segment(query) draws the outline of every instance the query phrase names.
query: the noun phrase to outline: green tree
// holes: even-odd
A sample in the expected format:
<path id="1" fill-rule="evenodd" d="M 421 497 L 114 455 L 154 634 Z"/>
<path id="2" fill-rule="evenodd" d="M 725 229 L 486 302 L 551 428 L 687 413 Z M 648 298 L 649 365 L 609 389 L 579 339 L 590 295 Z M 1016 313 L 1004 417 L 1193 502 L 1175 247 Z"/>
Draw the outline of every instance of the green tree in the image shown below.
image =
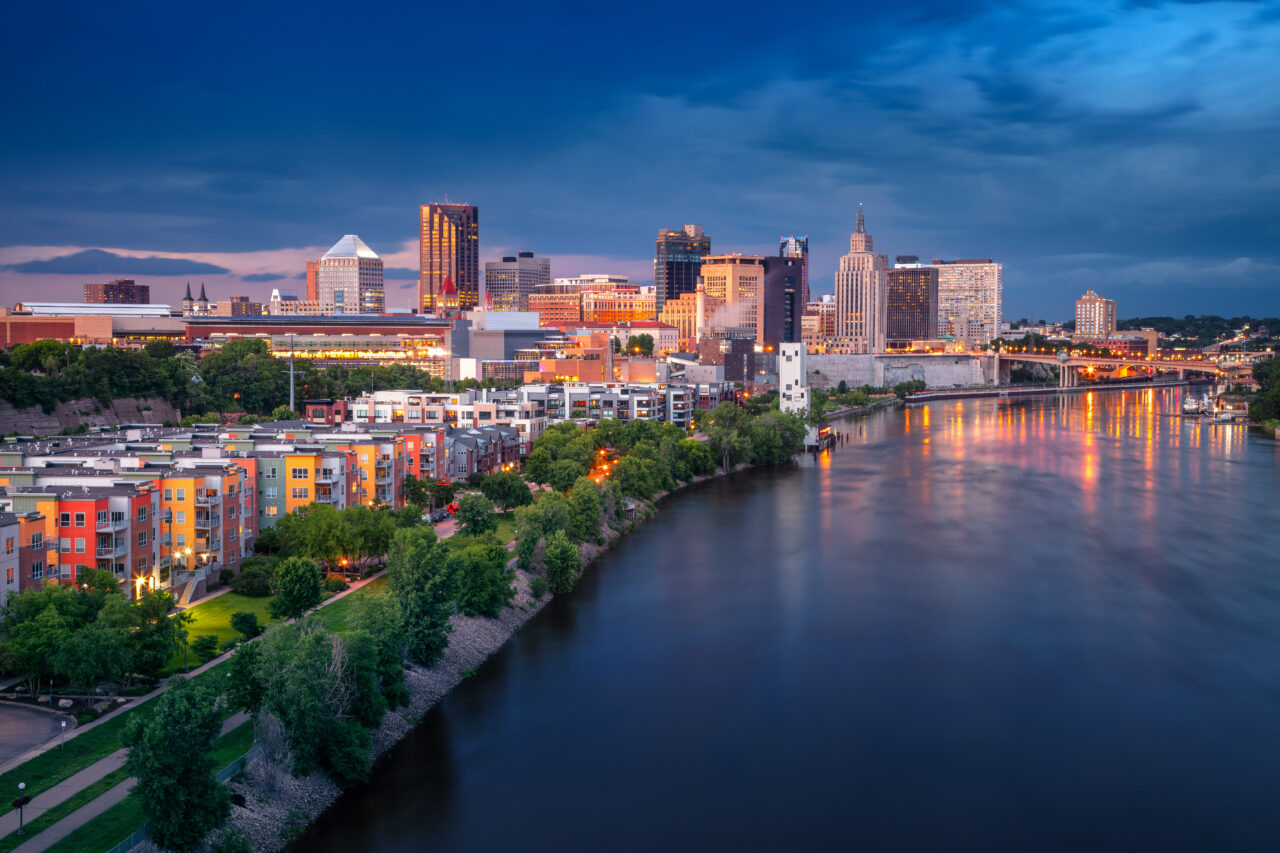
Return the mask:
<path id="1" fill-rule="evenodd" d="M 441 484 L 437 483 L 430 486 L 431 500 L 432 507 L 442 507 L 452 502 L 454 498 L 455 492 L 454 487 L 449 484 Z"/>
<path id="2" fill-rule="evenodd" d="M 232 628 L 243 635 L 246 640 L 253 639 L 261 633 L 261 629 L 256 613 L 245 611 L 237 611 L 230 616 L 230 623 Z"/>
<path id="3" fill-rule="evenodd" d="M 72 683 L 85 686 L 90 694 L 96 693 L 97 684 L 101 681 L 123 681 L 131 662 L 127 646 L 127 634 L 104 623 L 95 622 L 83 626 L 70 633 L 58 647 L 54 655 L 54 670 Z"/>
<path id="4" fill-rule="evenodd" d="M 404 630 L 405 655 L 410 661 L 423 666 L 432 666 L 438 661 L 448 643 L 449 619 L 454 609 L 453 580 L 448 571 L 443 549 L 436 549 L 436 538 L 432 528 L 426 526 L 397 531 L 389 556 L 387 573 L 392 595 L 399 604 Z"/>
<path id="5" fill-rule="evenodd" d="M 133 667 L 137 672 L 147 675 L 154 675 L 164 668 L 172 655 L 186 644 L 191 616 L 186 610 L 170 616 L 174 600 L 172 595 L 163 591 L 146 591 L 133 607 L 137 625 L 130 634 L 130 642 Z"/>
<path id="6" fill-rule="evenodd" d="M 300 617 L 303 613 L 319 604 L 322 599 L 320 573 L 314 562 L 300 557 L 290 557 L 280 562 L 276 567 L 273 579 L 273 589 L 275 594 L 269 605 L 269 610 L 274 617 L 287 619 Z"/>
<path id="7" fill-rule="evenodd" d="M 347 529 L 347 534 L 344 538 L 346 553 L 362 565 L 367 565 L 375 558 L 381 558 L 387 553 L 392 538 L 397 528 L 391 512 L 360 505 L 345 508 L 340 514 L 341 521 Z"/>
<path id="8" fill-rule="evenodd" d="M 595 482 L 587 477 L 580 477 L 574 484 L 568 500 L 570 512 L 570 524 L 569 531 L 572 538 L 582 542 L 598 542 L 601 538 L 601 497 L 599 488 Z"/>
<path id="9" fill-rule="evenodd" d="M 462 532 L 467 535 L 473 536 L 497 530 L 497 521 L 492 502 L 484 495 L 466 494 L 458 502 L 458 509 L 456 515 Z"/>
<path id="10" fill-rule="evenodd" d="M 261 661 L 263 645 L 259 643 L 248 643 L 240 646 L 233 655 L 228 665 L 228 671 L 226 696 L 228 704 L 233 708 L 241 708 L 256 717 L 261 709 L 265 688 L 261 674 Z"/>
<path id="11" fill-rule="evenodd" d="M 581 463 L 572 459 L 561 459 L 553 464 L 550 469 L 548 481 L 552 488 L 559 492 L 564 492 L 570 489 L 575 481 L 586 474 L 586 467 Z"/>
<path id="12" fill-rule="evenodd" d="M 403 660 L 405 651 L 404 622 L 398 598 L 394 596 L 361 596 L 355 599 L 355 605 L 350 624 L 353 630 L 364 632 L 371 639 L 376 657 L 375 675 L 378 687 L 386 702 L 387 707 L 392 708 L 407 704 L 409 697 L 404 684 Z"/>
<path id="13" fill-rule="evenodd" d="M 545 557 L 549 587 L 553 593 L 562 594 L 572 590 L 581 572 L 581 558 L 577 547 L 563 531 L 558 531 L 548 539 Z"/>
<path id="14" fill-rule="evenodd" d="M 428 507 L 431 503 L 431 494 L 429 485 L 415 476 L 411 473 L 406 473 L 403 486 L 403 492 L 406 503 L 417 507 L 420 511 Z"/>
<path id="15" fill-rule="evenodd" d="M 496 617 L 514 595 L 514 572 L 507 568 L 509 554 L 495 536 L 489 535 L 461 546 L 458 539 L 447 540 L 442 546 L 449 552 L 448 572 L 455 579 L 458 608 L 465 614 Z"/>
<path id="16" fill-rule="evenodd" d="M 482 493 L 493 502 L 502 507 L 504 511 L 533 503 L 533 498 L 530 488 L 521 476 L 513 472 L 499 472 L 488 477 L 481 486 Z"/>
<path id="17" fill-rule="evenodd" d="M 23 674 L 33 695 L 39 695 L 41 685 L 45 680 L 51 682 L 56 670 L 57 651 L 68 639 L 67 621 L 51 603 L 37 616 L 19 623 L 11 628 L 0 651 L 6 671 Z"/>
<path id="18" fill-rule="evenodd" d="M 654 340 L 651 334 L 644 333 L 639 335 L 629 337 L 626 347 L 627 354 L 632 355 L 638 354 L 647 357 L 652 357 L 654 349 Z"/>
<path id="19" fill-rule="evenodd" d="M 202 664 L 209 661 L 218 654 L 218 639 L 216 635 L 197 635 L 191 643 L 191 650 Z"/>
<path id="20" fill-rule="evenodd" d="M 293 420 L 297 418 L 297 413 L 287 405 L 283 404 L 276 407 L 270 412 L 269 419 L 273 421 L 280 421 Z"/>
<path id="21" fill-rule="evenodd" d="M 553 461 L 550 450 L 545 447 L 535 447 L 533 451 L 527 456 L 522 465 L 522 475 L 527 481 L 537 484 L 545 484 L 549 482 L 551 468 Z"/>
<path id="22" fill-rule="evenodd" d="M 151 837 L 159 845 L 170 850 L 183 851 L 195 849 L 206 834 L 220 824 L 229 815 L 229 799 L 226 790 L 216 779 L 211 750 L 213 741 L 220 731 L 221 719 L 213 690 L 179 678 L 154 702 L 150 715 L 131 715 L 123 733 L 123 742 L 128 748 L 127 771 L 138 780 L 133 790 L 151 827 Z"/>

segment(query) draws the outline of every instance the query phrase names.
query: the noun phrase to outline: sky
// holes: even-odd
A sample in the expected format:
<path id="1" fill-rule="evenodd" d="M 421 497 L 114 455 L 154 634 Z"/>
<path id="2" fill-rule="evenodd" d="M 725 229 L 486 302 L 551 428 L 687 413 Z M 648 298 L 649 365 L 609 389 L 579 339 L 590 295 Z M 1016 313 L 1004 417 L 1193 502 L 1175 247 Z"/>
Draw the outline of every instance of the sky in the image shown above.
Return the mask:
<path id="1" fill-rule="evenodd" d="M 861 202 L 878 252 L 928 257 L 993 257 L 1005 263 L 1005 317 L 1070 318 L 1074 299 L 1089 286 L 1117 300 L 1120 316 L 1198 313 L 1280 315 L 1280 2 L 973 2 L 749 4 L 549 3 L 22 3 L 7 9 L 0 33 L 0 91 L 6 120 L 0 138 L 0 305 L 34 298 L 80 301 L 83 283 L 126 277 L 151 285 L 152 302 L 178 302 L 188 280 L 215 299 L 300 286 L 304 263 L 348 233 L 357 233 L 386 261 L 388 306 L 408 306 L 416 277 L 418 204 L 447 200 L 478 204 L 482 260 L 527 249 L 551 257 L 553 277 L 607 271 L 650 282 L 657 229 L 702 224 L 715 252 L 776 253 L 781 234 L 808 234 L 812 289 L 828 293 Z"/>

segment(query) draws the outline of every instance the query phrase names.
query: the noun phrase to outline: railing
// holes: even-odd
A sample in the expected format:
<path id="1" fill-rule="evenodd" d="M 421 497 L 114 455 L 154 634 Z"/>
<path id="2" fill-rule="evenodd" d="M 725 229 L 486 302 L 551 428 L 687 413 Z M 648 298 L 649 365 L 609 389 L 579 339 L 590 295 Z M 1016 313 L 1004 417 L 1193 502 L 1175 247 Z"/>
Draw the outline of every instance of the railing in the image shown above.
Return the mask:
<path id="1" fill-rule="evenodd" d="M 108 520 L 103 521 L 99 521 L 96 527 L 97 532 L 113 532 L 127 528 L 129 524 L 129 519 L 125 516 L 121 515 L 120 517 L 113 517 Z"/>
<path id="2" fill-rule="evenodd" d="M 195 505 L 202 506 L 220 505 L 221 501 L 220 495 L 209 495 L 195 495 Z"/>
<path id="3" fill-rule="evenodd" d="M 107 546 L 98 546 L 96 549 L 96 556 L 109 558 L 115 556 L 121 556 L 128 552 L 126 542 L 122 540 L 118 540 L 114 544 Z"/>
<path id="4" fill-rule="evenodd" d="M 193 523 L 196 528 L 215 528 L 220 526 L 220 515 L 212 515 L 204 516 L 196 515 Z"/>
<path id="5" fill-rule="evenodd" d="M 20 547 L 34 551 L 41 551 L 54 550 L 58 549 L 60 545 L 60 541 L 59 537 L 44 538 L 40 543 L 29 543 Z"/>
<path id="6" fill-rule="evenodd" d="M 169 545 L 171 541 L 171 534 L 163 533 L 158 535 L 156 540 L 158 544 L 163 545 Z"/>

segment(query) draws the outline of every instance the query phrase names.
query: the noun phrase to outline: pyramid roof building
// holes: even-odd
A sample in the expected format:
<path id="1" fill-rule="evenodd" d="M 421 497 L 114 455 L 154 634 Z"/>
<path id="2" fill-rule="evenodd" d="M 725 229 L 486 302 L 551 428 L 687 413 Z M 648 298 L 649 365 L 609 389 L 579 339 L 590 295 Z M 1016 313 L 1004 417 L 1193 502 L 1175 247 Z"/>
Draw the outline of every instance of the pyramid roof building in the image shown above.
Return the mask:
<path id="1" fill-rule="evenodd" d="M 348 258 L 369 259 L 380 260 L 379 256 L 355 234 L 349 234 L 344 236 L 338 241 L 323 255 L 322 259 Z"/>

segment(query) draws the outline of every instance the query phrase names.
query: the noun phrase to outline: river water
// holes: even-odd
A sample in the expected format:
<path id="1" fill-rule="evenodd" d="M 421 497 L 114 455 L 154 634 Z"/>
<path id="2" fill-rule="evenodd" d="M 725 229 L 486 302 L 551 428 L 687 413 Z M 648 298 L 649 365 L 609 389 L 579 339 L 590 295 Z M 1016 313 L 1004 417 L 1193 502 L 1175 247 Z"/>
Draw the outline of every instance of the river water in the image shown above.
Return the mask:
<path id="1" fill-rule="evenodd" d="M 1165 388 L 1014 401 L 948 401 L 839 424 L 849 441 L 818 460 L 703 484 L 665 501 L 656 516 L 596 563 L 572 595 L 558 598 L 380 762 L 370 783 L 348 792 L 294 848 L 307 851 L 831 849 L 916 850 L 1280 850 L 1280 445 L 1240 427 L 1209 426 L 1176 417 L 1182 390 Z"/>

